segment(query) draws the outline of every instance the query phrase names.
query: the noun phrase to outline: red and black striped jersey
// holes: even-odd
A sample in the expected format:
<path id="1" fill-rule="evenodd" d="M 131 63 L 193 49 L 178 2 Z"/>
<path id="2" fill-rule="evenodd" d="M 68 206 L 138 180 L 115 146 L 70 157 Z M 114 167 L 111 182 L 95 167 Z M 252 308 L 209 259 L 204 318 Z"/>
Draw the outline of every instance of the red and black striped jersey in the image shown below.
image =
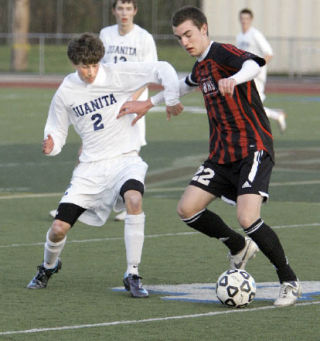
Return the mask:
<path id="1" fill-rule="evenodd" d="M 222 164 L 238 161 L 244 158 L 253 150 L 265 150 L 274 160 L 273 143 L 273 139 L 269 121 L 266 115 L 254 82 L 253 80 L 237 85 L 235 88 L 233 96 L 222 96 L 218 89 L 218 81 L 223 78 L 227 78 L 238 72 L 245 61 L 251 59 L 257 62 L 261 66 L 265 65 L 265 60 L 253 54 L 239 49 L 232 45 L 213 42 L 210 47 L 206 56 L 198 60 L 195 64 L 191 73 L 185 80 L 186 84 L 190 86 L 199 86 L 203 95 L 208 116 L 210 131 L 210 150 L 209 159 L 215 162 Z"/>

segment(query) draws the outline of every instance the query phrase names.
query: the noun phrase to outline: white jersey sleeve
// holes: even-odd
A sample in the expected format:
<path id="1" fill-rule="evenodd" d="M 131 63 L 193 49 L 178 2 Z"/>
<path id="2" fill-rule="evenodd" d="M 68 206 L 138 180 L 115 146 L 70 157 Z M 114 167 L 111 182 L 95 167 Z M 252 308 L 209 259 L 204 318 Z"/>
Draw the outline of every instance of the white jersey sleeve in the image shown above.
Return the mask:
<path id="1" fill-rule="evenodd" d="M 179 103 L 179 81 L 176 72 L 172 66 L 168 62 L 162 61 L 157 62 L 135 63 L 126 63 L 125 67 L 121 67 L 118 71 L 120 75 L 123 73 L 124 80 L 126 83 L 127 87 L 134 86 L 132 87 L 138 89 L 143 86 L 152 83 L 161 84 L 164 88 L 164 100 L 167 105 L 171 106 Z M 140 86 L 136 87 L 140 82 Z"/>
<path id="2" fill-rule="evenodd" d="M 54 143 L 54 147 L 52 151 L 48 156 L 54 156 L 60 153 L 66 141 L 68 133 L 68 129 L 70 124 L 69 120 L 68 113 L 65 109 L 65 106 L 61 97 L 60 94 L 59 88 L 55 94 L 52 100 L 49 110 L 47 121 L 45 126 L 44 135 L 45 140 L 50 134 L 53 139 Z"/>
<path id="3" fill-rule="evenodd" d="M 144 40 L 143 51 L 143 61 L 151 61 L 149 62 L 157 61 L 158 59 L 156 45 L 152 35 L 147 32 L 146 32 Z"/>

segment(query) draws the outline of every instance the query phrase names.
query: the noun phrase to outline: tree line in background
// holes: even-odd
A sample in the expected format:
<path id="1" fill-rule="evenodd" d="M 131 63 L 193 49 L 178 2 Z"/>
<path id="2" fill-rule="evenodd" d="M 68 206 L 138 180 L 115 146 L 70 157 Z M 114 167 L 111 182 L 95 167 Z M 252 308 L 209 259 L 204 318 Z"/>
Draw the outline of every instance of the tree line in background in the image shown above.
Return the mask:
<path id="1" fill-rule="evenodd" d="M 29 32 L 36 33 L 75 33 L 88 31 L 99 32 L 101 27 L 113 24 L 115 23 L 111 12 L 112 4 L 112 0 L 28 0 L 30 11 L 30 15 Z M 201 6 L 201 0 L 137 0 L 139 10 L 136 18 L 136 22 L 153 34 L 171 34 L 170 19 L 172 12 L 185 5 Z M 0 32 L 5 33 L 12 32 L 12 17 L 16 0 L 0 0 Z"/>

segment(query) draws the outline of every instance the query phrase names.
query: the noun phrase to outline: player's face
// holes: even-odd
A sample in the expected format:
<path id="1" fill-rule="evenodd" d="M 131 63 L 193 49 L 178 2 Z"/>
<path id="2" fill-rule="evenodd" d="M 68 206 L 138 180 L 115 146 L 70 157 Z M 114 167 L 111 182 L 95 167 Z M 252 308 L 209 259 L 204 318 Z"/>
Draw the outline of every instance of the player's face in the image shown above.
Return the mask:
<path id="1" fill-rule="evenodd" d="M 246 32 L 251 26 L 252 22 L 252 18 L 249 13 L 244 13 L 240 15 L 240 21 L 242 32 Z"/>
<path id="2" fill-rule="evenodd" d="M 133 21 L 135 16 L 137 12 L 137 9 L 135 9 L 133 4 L 131 3 L 124 3 L 120 0 L 119 0 L 113 10 L 113 14 L 115 17 L 118 25 L 122 27 L 127 27 L 133 25 Z"/>
<path id="3" fill-rule="evenodd" d="M 90 64 L 86 65 L 81 63 L 77 65 L 75 65 L 75 67 L 81 80 L 86 83 L 89 84 L 93 83 L 97 75 L 99 68 L 99 64 Z"/>
<path id="4" fill-rule="evenodd" d="M 197 57 L 201 56 L 208 46 L 210 42 L 209 38 L 207 34 L 207 26 L 205 23 L 200 29 L 193 24 L 192 20 L 187 20 L 177 27 L 173 27 L 173 32 L 179 41 L 180 45 L 192 56 Z"/>

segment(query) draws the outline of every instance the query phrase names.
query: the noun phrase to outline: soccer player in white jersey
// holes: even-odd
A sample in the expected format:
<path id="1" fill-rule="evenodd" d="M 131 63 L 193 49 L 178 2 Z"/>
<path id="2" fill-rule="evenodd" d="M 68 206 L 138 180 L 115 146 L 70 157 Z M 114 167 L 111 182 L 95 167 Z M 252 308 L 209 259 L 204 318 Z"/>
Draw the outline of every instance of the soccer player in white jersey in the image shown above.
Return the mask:
<path id="1" fill-rule="evenodd" d="M 158 60 L 156 46 L 155 42 L 151 34 L 141 27 L 134 23 L 134 17 L 136 16 L 138 9 L 136 0 L 114 0 L 112 6 L 112 12 L 116 20 L 116 24 L 111 26 L 107 26 L 100 31 L 100 37 L 105 47 L 105 54 L 102 62 L 110 63 L 127 62 L 125 61 L 152 62 Z M 141 140 L 141 147 L 146 145 L 145 119 L 144 117 L 137 122 Z M 148 89 L 145 87 L 138 90 L 136 94 L 133 95 L 133 99 L 144 100 L 148 99 Z M 124 220 L 126 214 L 125 210 L 115 216 L 115 220 Z"/>
<path id="2" fill-rule="evenodd" d="M 69 126 L 73 125 L 82 140 L 82 148 L 78 164 L 74 170 L 70 185 L 60 201 L 57 214 L 47 233 L 44 249 L 44 259 L 36 274 L 27 287 L 31 289 L 45 288 L 51 275 L 59 271 L 62 263 L 59 257 L 64 247 L 67 234 L 79 217 L 88 225 L 99 226 L 104 224 L 113 208 L 120 210 L 125 206 L 127 211 L 124 233 L 127 263 L 127 268 L 123 280 L 125 288 L 135 297 L 148 297 L 148 292 L 142 286 L 138 270 L 143 248 L 145 215 L 142 209 L 142 197 L 144 190 L 144 180 L 148 165 L 137 155 L 140 145 L 138 128 L 134 125 L 138 118 L 134 115 L 126 115 L 126 117 L 118 117 L 121 107 L 138 89 L 151 83 L 161 84 L 166 90 L 167 117 L 180 113 L 183 107 L 179 100 L 179 82 L 175 71 L 170 64 L 163 62 L 112 64 L 99 63 L 104 54 L 104 47 L 100 39 L 89 33 L 85 33 L 69 42 L 67 55 L 77 70 L 65 78 L 52 99 L 45 128 L 42 150 L 45 155 L 54 156 L 60 152 L 66 141 Z M 147 101 L 152 105 L 152 98 Z"/>
<path id="3" fill-rule="evenodd" d="M 242 49 L 264 58 L 267 65 L 273 57 L 272 47 L 261 32 L 252 26 L 253 17 L 253 13 L 250 9 L 244 8 L 246 9 L 241 10 L 239 16 L 241 27 L 242 32 L 239 33 L 236 38 L 236 44 L 238 48 Z M 264 107 L 266 113 L 269 118 L 276 120 L 279 126 L 281 132 L 284 132 L 286 128 L 286 115 L 282 109 L 272 109 Z M 267 77 L 267 66 L 263 66 L 259 74 L 254 78 L 261 100 L 264 101 L 266 97 L 265 94 L 265 88 Z"/>

